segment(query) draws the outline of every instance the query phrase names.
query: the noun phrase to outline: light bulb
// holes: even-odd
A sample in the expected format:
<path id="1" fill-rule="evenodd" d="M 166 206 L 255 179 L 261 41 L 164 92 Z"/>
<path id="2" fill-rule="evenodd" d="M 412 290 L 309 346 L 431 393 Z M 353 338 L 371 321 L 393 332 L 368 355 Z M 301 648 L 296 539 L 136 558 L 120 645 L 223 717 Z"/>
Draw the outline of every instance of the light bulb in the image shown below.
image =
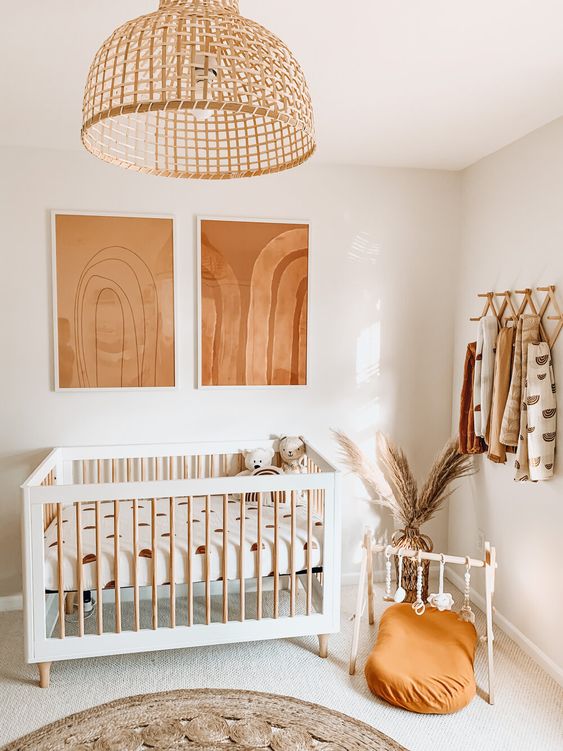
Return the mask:
<path id="1" fill-rule="evenodd" d="M 198 53 L 196 56 L 195 79 L 196 77 L 195 94 L 196 100 L 210 99 L 209 90 L 214 84 L 217 77 L 217 60 L 215 56 L 210 54 Z M 209 120 L 213 115 L 213 110 L 193 108 L 189 113 L 199 122 L 203 122 Z M 206 56 L 208 60 L 206 74 Z M 207 97 L 205 93 L 206 87 L 207 82 Z"/>

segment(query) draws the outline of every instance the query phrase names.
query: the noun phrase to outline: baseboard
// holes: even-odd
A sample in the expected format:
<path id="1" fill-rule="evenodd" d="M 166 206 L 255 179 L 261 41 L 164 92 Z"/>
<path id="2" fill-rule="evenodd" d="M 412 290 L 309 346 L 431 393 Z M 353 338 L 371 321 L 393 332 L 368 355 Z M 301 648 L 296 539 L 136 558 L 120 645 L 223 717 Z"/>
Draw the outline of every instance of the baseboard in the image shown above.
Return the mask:
<path id="1" fill-rule="evenodd" d="M 23 608 L 23 597 L 21 594 L 19 594 L 8 596 L 0 596 L 0 612 L 6 612 L 22 610 Z"/>
<path id="2" fill-rule="evenodd" d="M 531 658 L 563 688 L 563 669 L 558 665 L 504 616 L 495 608 L 494 617 L 494 622 Z M 463 577 L 452 571 L 446 571 L 446 578 L 454 584 L 459 589 L 463 591 L 465 586 Z M 471 587 L 470 596 L 471 601 L 483 611 L 485 608 L 485 598 Z"/>
<path id="3" fill-rule="evenodd" d="M 342 575 L 341 578 L 342 586 L 356 586 L 359 582 L 359 572 L 352 573 L 347 573 Z M 385 570 L 380 569 L 380 570 L 375 569 L 374 572 L 374 582 L 380 583 L 385 581 Z"/>

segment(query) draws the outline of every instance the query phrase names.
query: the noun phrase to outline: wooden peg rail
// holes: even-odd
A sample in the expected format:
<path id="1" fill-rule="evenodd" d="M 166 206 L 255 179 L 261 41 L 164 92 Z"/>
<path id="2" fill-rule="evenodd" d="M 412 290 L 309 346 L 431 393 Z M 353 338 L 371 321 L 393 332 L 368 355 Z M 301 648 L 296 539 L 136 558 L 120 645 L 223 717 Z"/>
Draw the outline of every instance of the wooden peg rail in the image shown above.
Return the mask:
<path id="1" fill-rule="evenodd" d="M 514 325 L 523 314 L 539 315 L 540 319 L 540 330 L 542 338 L 553 348 L 563 327 L 563 314 L 559 305 L 554 285 L 536 288 L 535 292 L 543 295 L 543 299 L 539 307 L 534 299 L 534 290 L 530 288 L 497 292 L 493 291 L 478 294 L 478 297 L 486 300 L 480 316 L 470 318 L 471 321 L 478 321 L 485 316 L 493 314 L 502 328 L 510 322 Z M 546 326 L 546 321 L 557 322 L 555 326 Z"/>

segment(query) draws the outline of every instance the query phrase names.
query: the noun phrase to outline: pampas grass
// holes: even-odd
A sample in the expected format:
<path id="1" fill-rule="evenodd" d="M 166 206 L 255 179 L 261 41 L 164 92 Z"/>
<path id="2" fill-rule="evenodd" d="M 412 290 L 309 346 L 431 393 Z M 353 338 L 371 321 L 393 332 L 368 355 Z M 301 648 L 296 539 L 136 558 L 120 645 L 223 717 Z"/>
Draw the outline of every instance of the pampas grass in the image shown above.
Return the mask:
<path id="1" fill-rule="evenodd" d="M 406 456 L 402 450 L 381 433 L 377 433 L 377 464 L 369 460 L 355 442 L 342 432 L 333 431 L 341 450 L 342 458 L 350 470 L 360 477 L 373 501 L 389 510 L 398 524 L 405 528 L 419 529 L 421 525 L 429 521 L 442 507 L 454 490 L 452 483 L 475 472 L 472 457 L 459 454 L 457 449 L 458 443 L 457 438 L 448 442 L 437 457 L 432 466 L 427 480 L 419 491 Z"/>

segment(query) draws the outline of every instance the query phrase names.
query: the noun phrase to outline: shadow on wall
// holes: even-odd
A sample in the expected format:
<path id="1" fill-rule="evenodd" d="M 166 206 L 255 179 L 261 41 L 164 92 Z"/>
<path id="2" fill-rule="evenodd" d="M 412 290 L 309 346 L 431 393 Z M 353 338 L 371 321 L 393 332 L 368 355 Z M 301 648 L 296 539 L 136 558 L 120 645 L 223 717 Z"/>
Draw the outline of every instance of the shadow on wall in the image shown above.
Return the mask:
<path id="1" fill-rule="evenodd" d="M 21 574 L 21 536 L 18 532 L 21 528 L 22 508 L 20 486 L 32 472 L 51 451 L 51 447 L 28 452 L 16 453 L 5 453 L 0 456 L 0 492 L 2 521 L 0 539 L 0 596 L 8 596 L 21 593 L 22 589 Z"/>

